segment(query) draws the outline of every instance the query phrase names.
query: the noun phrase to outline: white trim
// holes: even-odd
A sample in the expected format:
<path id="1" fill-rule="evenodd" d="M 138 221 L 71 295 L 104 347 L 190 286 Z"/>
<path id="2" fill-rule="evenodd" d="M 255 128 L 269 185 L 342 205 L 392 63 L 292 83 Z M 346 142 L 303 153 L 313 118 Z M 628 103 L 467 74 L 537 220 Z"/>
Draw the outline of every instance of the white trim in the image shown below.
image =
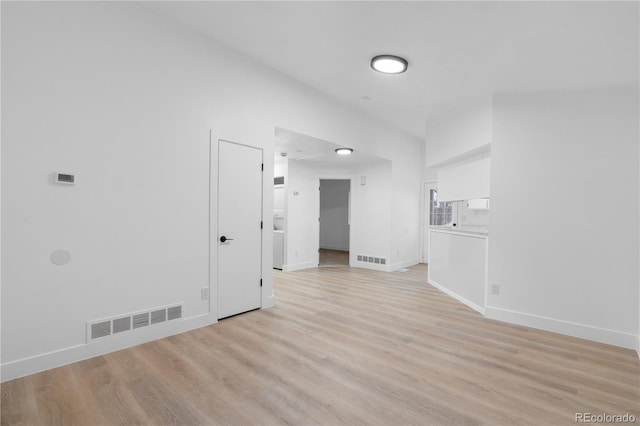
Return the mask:
<path id="1" fill-rule="evenodd" d="M 391 271 L 395 271 L 399 269 L 404 268 L 410 267 L 420 263 L 420 259 L 412 259 L 390 265 L 389 266 L 389 270 Z"/>
<path id="2" fill-rule="evenodd" d="M 271 307 L 275 306 L 275 301 L 273 293 L 272 295 L 268 296 L 265 301 L 263 301 L 261 309 L 271 308 Z"/>
<path id="3" fill-rule="evenodd" d="M 429 280 L 428 283 L 429 284 L 457 300 L 473 309 L 483 315 L 487 314 L 484 308 L 474 303 L 452 291 L 438 283 L 431 280 Z"/>
<path id="4" fill-rule="evenodd" d="M 287 265 L 283 265 L 282 270 L 284 272 L 289 272 L 294 271 L 311 268 L 317 268 L 318 264 L 312 261 L 307 261 L 309 262 L 304 262 L 295 264 Z"/>
<path id="5" fill-rule="evenodd" d="M 488 318 L 506 322 L 530 327 L 594 341 L 632 349 L 636 348 L 638 344 L 638 336 L 633 334 L 566 321 L 535 315 L 488 306 L 486 308 Z"/>
<path id="6" fill-rule="evenodd" d="M 435 228 L 430 228 L 430 232 L 436 232 L 463 236 L 477 238 L 481 238 L 488 239 L 489 235 L 488 233 L 475 232 L 471 231 L 457 230 L 454 228 L 437 228 L 433 227 Z"/>
<path id="7" fill-rule="evenodd" d="M 426 192 L 427 184 L 434 189 L 437 189 L 437 180 L 427 180 L 423 178 L 422 182 L 420 198 L 421 197 L 420 227 L 420 233 L 419 238 L 420 250 L 419 257 L 423 263 L 428 263 L 428 259 L 425 255 L 425 248 L 428 244 L 428 238 L 426 242 L 424 236 L 425 232 L 429 226 L 426 222 L 430 199 L 428 199 Z"/>
<path id="8" fill-rule="evenodd" d="M 377 263 L 359 261 L 355 260 L 350 266 L 359 268 L 385 272 L 392 272 L 391 265 L 383 264 L 375 264 Z"/>
<path id="9" fill-rule="evenodd" d="M 640 335 L 637 336 L 636 350 L 639 360 L 640 358 Z"/>
<path id="10" fill-rule="evenodd" d="M 203 314 L 194 317 L 186 318 L 182 320 L 174 320 L 162 323 L 165 326 L 142 327 L 126 333 L 119 333 L 104 339 L 96 339 L 90 344 L 81 344 L 9 362 L 2 364 L 0 381 L 4 382 L 36 373 L 109 353 L 141 344 L 217 323 L 217 318 L 208 314 Z"/>

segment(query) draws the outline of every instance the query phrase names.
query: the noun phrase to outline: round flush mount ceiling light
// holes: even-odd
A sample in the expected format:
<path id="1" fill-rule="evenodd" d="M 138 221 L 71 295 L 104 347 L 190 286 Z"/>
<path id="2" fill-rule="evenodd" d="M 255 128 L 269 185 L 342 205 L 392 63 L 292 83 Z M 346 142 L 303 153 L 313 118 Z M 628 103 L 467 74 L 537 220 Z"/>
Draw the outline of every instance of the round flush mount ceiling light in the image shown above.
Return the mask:
<path id="1" fill-rule="evenodd" d="M 379 72 L 387 74 L 399 74 L 404 72 L 408 69 L 408 64 L 407 60 L 398 56 L 392 55 L 379 55 L 372 58 L 371 63 L 371 68 Z"/>
<path id="2" fill-rule="evenodd" d="M 339 148 L 334 151 L 339 155 L 350 155 L 353 151 L 353 149 L 349 148 Z"/>

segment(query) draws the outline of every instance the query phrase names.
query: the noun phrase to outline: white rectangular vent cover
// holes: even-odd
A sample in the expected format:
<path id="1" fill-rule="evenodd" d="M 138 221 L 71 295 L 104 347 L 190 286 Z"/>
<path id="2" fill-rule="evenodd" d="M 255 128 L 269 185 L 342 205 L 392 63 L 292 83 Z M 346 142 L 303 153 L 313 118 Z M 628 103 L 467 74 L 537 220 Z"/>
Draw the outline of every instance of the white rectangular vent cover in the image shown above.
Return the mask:
<path id="1" fill-rule="evenodd" d="M 141 312 L 129 314 L 121 315 L 111 318 L 92 321 L 87 322 L 87 344 L 93 340 L 111 335 L 129 331 L 144 327 L 182 318 L 182 303 L 151 309 L 145 312 Z"/>
<path id="2" fill-rule="evenodd" d="M 363 262 L 378 264 L 385 265 L 386 263 L 386 259 L 384 258 L 370 256 L 364 255 L 357 255 L 357 260 Z"/>

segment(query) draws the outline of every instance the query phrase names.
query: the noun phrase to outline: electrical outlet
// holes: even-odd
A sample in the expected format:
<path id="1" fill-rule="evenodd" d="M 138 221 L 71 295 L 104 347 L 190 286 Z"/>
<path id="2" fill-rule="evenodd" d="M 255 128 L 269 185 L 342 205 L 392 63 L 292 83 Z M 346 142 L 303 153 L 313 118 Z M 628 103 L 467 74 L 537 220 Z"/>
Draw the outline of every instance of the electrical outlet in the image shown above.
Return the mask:
<path id="1" fill-rule="evenodd" d="M 492 295 L 499 295 L 500 293 L 500 285 L 496 283 L 492 283 L 490 286 L 490 291 Z"/>
<path id="2" fill-rule="evenodd" d="M 202 288 L 201 289 L 201 299 L 204 300 L 209 299 L 209 289 L 208 287 L 204 287 Z"/>

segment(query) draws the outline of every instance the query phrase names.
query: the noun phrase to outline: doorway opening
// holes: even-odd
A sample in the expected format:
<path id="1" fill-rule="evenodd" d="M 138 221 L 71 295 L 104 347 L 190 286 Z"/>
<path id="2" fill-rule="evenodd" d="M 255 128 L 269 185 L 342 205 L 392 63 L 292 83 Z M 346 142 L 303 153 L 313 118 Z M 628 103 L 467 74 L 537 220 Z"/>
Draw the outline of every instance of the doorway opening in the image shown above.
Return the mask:
<path id="1" fill-rule="evenodd" d="M 349 266 L 350 234 L 350 199 L 351 183 L 349 179 L 319 179 L 320 202 L 319 225 L 319 245 L 318 249 L 319 257 L 318 267 L 328 267 Z"/>

